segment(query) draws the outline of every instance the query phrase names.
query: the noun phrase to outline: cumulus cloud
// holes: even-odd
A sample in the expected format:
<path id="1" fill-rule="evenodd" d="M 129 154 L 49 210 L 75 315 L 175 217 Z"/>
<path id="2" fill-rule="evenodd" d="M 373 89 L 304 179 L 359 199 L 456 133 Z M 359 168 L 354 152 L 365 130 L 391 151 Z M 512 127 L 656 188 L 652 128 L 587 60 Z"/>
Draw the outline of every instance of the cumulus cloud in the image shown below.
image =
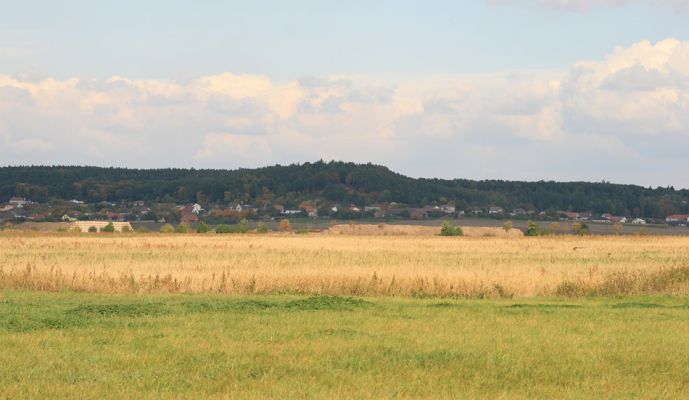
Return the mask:
<path id="1" fill-rule="evenodd" d="M 689 187 L 687 156 L 689 149 L 689 42 L 670 39 L 656 43 L 644 42 L 614 49 L 606 59 L 579 62 L 564 71 L 537 71 L 417 78 L 393 82 L 375 77 L 323 76 L 278 83 L 265 76 L 222 73 L 182 82 L 114 77 L 107 79 L 38 79 L 0 75 L 0 159 L 3 164 L 74 164 L 125 165 L 134 167 L 183 166 L 229 168 L 304 161 L 322 158 L 382 163 L 408 174 L 418 176 L 528 179 L 605 180 Z"/>

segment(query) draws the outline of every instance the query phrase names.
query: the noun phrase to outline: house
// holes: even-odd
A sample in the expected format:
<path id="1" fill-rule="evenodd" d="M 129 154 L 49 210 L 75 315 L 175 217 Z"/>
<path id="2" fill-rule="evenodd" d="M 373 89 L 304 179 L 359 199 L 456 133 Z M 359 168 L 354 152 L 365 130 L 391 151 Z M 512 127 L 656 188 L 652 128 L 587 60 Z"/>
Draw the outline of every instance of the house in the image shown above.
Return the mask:
<path id="1" fill-rule="evenodd" d="M 273 209 L 278 212 L 278 213 L 283 214 L 285 209 L 283 205 L 273 205 Z"/>
<path id="2" fill-rule="evenodd" d="M 365 212 L 373 212 L 380 211 L 381 209 L 381 207 L 376 205 L 371 205 L 373 206 L 365 206 L 364 209 Z"/>
<path id="3" fill-rule="evenodd" d="M 581 220 L 585 220 L 583 221 L 589 220 L 593 218 L 593 212 L 591 211 L 587 211 L 583 212 L 579 212 L 578 218 Z"/>
<path id="4" fill-rule="evenodd" d="M 357 213 L 362 211 L 361 210 L 361 209 L 356 206 L 357 205 L 352 205 L 349 207 L 349 211 Z"/>
<path id="5" fill-rule="evenodd" d="M 28 216 L 27 217 L 28 220 L 36 221 L 39 220 L 44 220 L 48 218 L 51 214 L 49 212 L 45 212 L 43 213 L 39 213 Z"/>
<path id="6" fill-rule="evenodd" d="M 77 205 L 81 205 L 85 202 L 80 200 L 74 199 L 70 200 L 69 202 Z"/>
<path id="7" fill-rule="evenodd" d="M 204 209 L 198 204 L 190 204 L 183 206 L 179 206 L 177 207 L 180 211 L 181 214 L 194 214 L 198 215 Z"/>
<path id="8" fill-rule="evenodd" d="M 666 223 L 669 225 L 686 225 L 689 221 L 689 214 L 674 214 L 666 217 Z"/>
<path id="9" fill-rule="evenodd" d="M 447 204 L 445 205 L 440 206 L 440 210 L 444 213 L 447 214 L 451 214 L 456 212 L 456 209 L 454 205 Z"/>
<path id="10" fill-rule="evenodd" d="M 517 216 L 526 215 L 527 213 L 527 211 L 525 209 L 521 208 L 516 208 L 509 214 L 512 216 Z"/>
<path id="11" fill-rule="evenodd" d="M 198 214 L 192 212 L 190 213 L 183 213 L 180 219 L 180 222 L 186 224 L 195 223 L 199 222 L 199 219 Z"/>
<path id="12" fill-rule="evenodd" d="M 310 217 L 316 218 L 318 216 L 316 207 L 315 207 L 312 205 L 308 204 L 304 204 L 303 207 L 300 208 L 305 211 L 308 215 Z"/>
<path id="13" fill-rule="evenodd" d="M 483 209 L 482 209 L 478 207 L 474 207 L 470 209 L 469 212 L 474 215 L 481 215 L 484 213 Z"/>
<path id="14" fill-rule="evenodd" d="M 65 214 L 61 217 L 62 221 L 69 222 L 76 222 L 77 220 L 77 218 L 70 217 L 69 215 Z"/>
<path id="15" fill-rule="evenodd" d="M 127 213 L 108 212 L 106 215 L 109 220 L 116 221 L 123 221 L 127 219 L 128 215 Z"/>
<path id="16" fill-rule="evenodd" d="M 145 206 L 145 202 L 142 200 L 138 200 L 136 201 L 135 201 L 131 204 L 135 207 L 143 207 Z"/>
<path id="17" fill-rule="evenodd" d="M 428 211 L 422 208 L 412 208 L 410 209 L 409 210 L 409 218 L 418 220 L 419 219 L 426 219 L 428 216 Z"/>
<path id="18" fill-rule="evenodd" d="M 641 218 L 636 218 L 630 222 L 633 224 L 638 225 L 646 225 L 647 223 L 647 221 Z"/>
<path id="19" fill-rule="evenodd" d="M 575 220 L 579 219 L 579 213 L 575 212 L 567 211 L 560 213 L 565 216 L 569 219 L 571 220 Z"/>
<path id="20" fill-rule="evenodd" d="M 13 197 L 9 199 L 9 204 L 12 205 L 17 208 L 22 208 L 22 207 L 31 203 L 30 201 L 22 197 Z"/>
<path id="21" fill-rule="evenodd" d="M 300 214 L 302 211 L 299 209 L 286 209 L 280 214 L 287 215 L 293 215 Z"/>
<path id="22" fill-rule="evenodd" d="M 623 224 L 628 222 L 627 218 L 622 216 L 611 216 L 609 219 L 610 222 L 614 223 L 618 223 Z"/>
<path id="23" fill-rule="evenodd" d="M 8 204 L 1 208 L 0 207 L 0 212 L 7 212 L 12 210 L 16 207 L 15 206 L 11 204 Z"/>
<path id="24" fill-rule="evenodd" d="M 503 212 L 503 211 L 502 207 L 492 206 L 493 207 L 489 207 L 488 211 L 489 215 L 493 215 L 502 214 Z"/>

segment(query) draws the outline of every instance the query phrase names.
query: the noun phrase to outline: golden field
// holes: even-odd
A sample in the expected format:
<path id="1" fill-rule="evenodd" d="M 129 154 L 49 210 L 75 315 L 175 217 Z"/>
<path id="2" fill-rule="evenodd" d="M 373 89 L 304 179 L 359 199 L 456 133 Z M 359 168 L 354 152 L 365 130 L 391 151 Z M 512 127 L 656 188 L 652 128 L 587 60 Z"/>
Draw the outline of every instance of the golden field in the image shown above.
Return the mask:
<path id="1" fill-rule="evenodd" d="M 522 237 L 357 236 L 316 234 L 304 235 L 246 235 L 74 234 L 5 233 L 0 235 L 0 288 L 51 291 L 67 290 L 112 293 L 198 293 L 250 294 L 283 293 L 375 296 L 449 297 L 463 298 L 656 294 L 689 295 L 689 237 L 598 236 L 584 237 L 561 236 L 529 238 Z"/>

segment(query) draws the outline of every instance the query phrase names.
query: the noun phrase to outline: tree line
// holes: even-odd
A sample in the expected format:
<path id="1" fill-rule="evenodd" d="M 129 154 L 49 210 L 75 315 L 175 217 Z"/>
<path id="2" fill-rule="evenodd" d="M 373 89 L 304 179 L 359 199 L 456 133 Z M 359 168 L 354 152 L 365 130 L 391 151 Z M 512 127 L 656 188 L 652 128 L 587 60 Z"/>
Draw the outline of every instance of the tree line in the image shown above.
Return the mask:
<path id="1" fill-rule="evenodd" d="M 669 214 L 689 212 L 689 191 L 666 187 L 648 188 L 640 186 L 607 183 L 538 181 L 532 182 L 493 180 L 445 179 L 409 178 L 380 165 L 317 161 L 319 162 L 236 170 L 167 168 L 159 169 L 108 168 L 88 166 L 9 166 L 0 168 L 0 201 L 4 202 L 15 195 L 40 202 L 56 199 L 77 199 L 92 203 L 104 201 L 113 202 L 142 200 L 152 202 L 186 203 L 190 202 L 211 203 L 236 203 L 260 205 L 283 204 L 294 206 L 305 200 L 322 200 L 334 203 L 364 205 L 395 202 L 413 207 L 452 203 L 459 209 L 478 207 L 499 206 L 509 210 L 517 208 L 536 211 L 556 210 L 589 211 L 636 217 L 662 218 Z"/>

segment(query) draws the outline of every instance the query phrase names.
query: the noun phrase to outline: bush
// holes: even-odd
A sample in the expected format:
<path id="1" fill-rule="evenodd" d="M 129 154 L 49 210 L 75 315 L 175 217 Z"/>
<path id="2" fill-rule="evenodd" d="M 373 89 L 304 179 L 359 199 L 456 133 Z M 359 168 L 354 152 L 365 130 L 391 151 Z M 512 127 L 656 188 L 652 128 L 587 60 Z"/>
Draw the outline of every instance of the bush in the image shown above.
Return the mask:
<path id="1" fill-rule="evenodd" d="M 249 229 L 249 221 L 245 218 L 243 218 L 239 223 L 239 232 L 242 233 L 247 233 Z"/>
<path id="2" fill-rule="evenodd" d="M 82 233 L 82 229 L 78 226 L 74 226 L 69 229 L 70 232 L 75 233 Z"/>
<path id="3" fill-rule="evenodd" d="M 296 230 L 296 234 L 307 234 L 308 232 L 309 231 L 305 228 L 300 228 Z"/>
<path id="4" fill-rule="evenodd" d="M 128 225 L 124 225 L 121 230 L 122 233 L 131 233 L 133 232 L 132 228 Z"/>
<path id="5" fill-rule="evenodd" d="M 232 233 L 232 231 L 231 227 L 225 224 L 221 224 L 217 226 L 215 230 L 216 234 L 223 234 Z"/>
<path id="6" fill-rule="evenodd" d="M 88 232 L 90 233 L 94 233 L 98 232 L 98 228 L 95 226 L 91 226 L 88 228 Z"/>
<path id="7" fill-rule="evenodd" d="M 541 235 L 541 232 L 539 227 L 536 223 L 531 220 L 528 220 L 527 225 L 528 223 L 527 231 L 525 232 L 525 236 L 537 236 Z"/>
<path id="8" fill-rule="evenodd" d="M 256 232 L 259 233 L 263 234 L 268 232 L 268 228 L 265 224 L 261 223 L 257 225 Z"/>
<path id="9" fill-rule="evenodd" d="M 448 221 L 444 221 L 441 227 L 441 230 L 440 235 L 443 236 L 463 236 L 463 231 L 461 227 L 459 226 L 455 226 L 451 225 Z"/>
<path id="10" fill-rule="evenodd" d="M 199 233 L 205 233 L 209 232 L 210 228 L 203 222 L 199 222 L 197 225 L 196 232 Z"/>
<path id="11" fill-rule="evenodd" d="M 503 229 L 507 232 L 509 232 L 512 228 L 513 230 L 513 225 L 512 221 L 508 220 L 503 223 Z"/>
<path id="12" fill-rule="evenodd" d="M 180 223 L 175 230 L 176 233 L 183 233 L 181 234 L 191 233 L 192 231 L 191 227 L 188 224 L 184 223 Z"/>
<path id="13" fill-rule="evenodd" d="M 288 219 L 284 219 L 280 221 L 280 225 L 279 226 L 281 231 L 286 232 L 291 231 L 292 229 L 291 225 Z"/>
<path id="14" fill-rule="evenodd" d="M 141 233 L 149 233 L 150 231 L 146 226 L 142 225 L 136 229 L 136 232 Z"/>
<path id="15" fill-rule="evenodd" d="M 113 233 L 115 232 L 115 228 L 112 222 L 109 223 L 100 229 L 101 232 L 109 233 Z"/>
<path id="16" fill-rule="evenodd" d="M 172 233 L 175 231 L 174 227 L 170 224 L 164 224 L 160 229 L 160 233 Z"/>

